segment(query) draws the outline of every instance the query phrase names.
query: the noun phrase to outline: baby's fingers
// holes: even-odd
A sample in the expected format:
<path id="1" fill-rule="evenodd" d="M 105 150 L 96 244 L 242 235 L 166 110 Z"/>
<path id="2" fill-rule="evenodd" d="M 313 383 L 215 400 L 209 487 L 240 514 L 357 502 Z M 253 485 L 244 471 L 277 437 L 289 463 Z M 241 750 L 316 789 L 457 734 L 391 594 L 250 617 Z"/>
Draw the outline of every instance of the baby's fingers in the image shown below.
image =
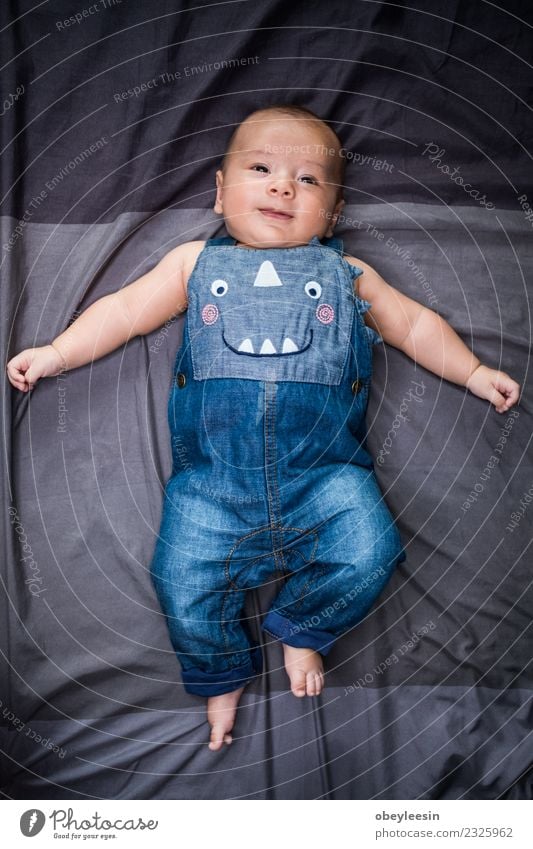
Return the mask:
<path id="1" fill-rule="evenodd" d="M 506 374 L 499 372 L 494 382 L 495 389 L 500 398 L 503 398 L 503 402 L 502 409 L 499 409 L 500 413 L 511 408 L 518 400 L 520 392 L 520 385 Z"/>
<path id="2" fill-rule="evenodd" d="M 8 363 L 7 368 L 8 379 L 13 386 L 22 391 L 28 391 L 28 387 L 25 375 L 26 368 L 24 366 L 20 366 L 13 360 Z"/>
<path id="3" fill-rule="evenodd" d="M 508 408 L 507 403 L 507 399 L 500 393 L 496 389 L 492 389 L 490 393 L 490 397 L 489 399 L 496 409 L 498 413 L 504 413 Z"/>
<path id="4" fill-rule="evenodd" d="M 15 379 L 10 376 L 9 378 L 10 382 L 14 387 L 23 392 L 29 391 L 29 387 L 27 383 L 22 380 Z"/>
<path id="5" fill-rule="evenodd" d="M 39 373 L 33 374 L 36 370 L 35 365 L 36 349 L 26 349 L 18 354 L 9 361 L 7 365 L 8 378 L 13 385 L 20 390 L 25 392 L 33 388 L 35 381 L 40 375 Z"/>
<path id="6" fill-rule="evenodd" d="M 490 399 L 499 413 L 503 413 L 512 407 L 518 400 L 520 390 L 520 386 L 514 380 L 504 373 L 498 373 L 493 383 L 493 388 Z"/>

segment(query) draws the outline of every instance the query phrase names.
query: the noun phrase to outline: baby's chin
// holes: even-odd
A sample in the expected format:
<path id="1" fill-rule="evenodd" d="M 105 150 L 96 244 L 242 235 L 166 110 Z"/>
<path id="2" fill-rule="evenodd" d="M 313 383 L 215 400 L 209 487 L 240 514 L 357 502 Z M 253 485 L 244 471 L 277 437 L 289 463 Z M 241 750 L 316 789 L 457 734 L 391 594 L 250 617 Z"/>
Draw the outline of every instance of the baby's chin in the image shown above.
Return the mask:
<path id="1" fill-rule="evenodd" d="M 308 245 L 308 240 L 304 241 L 284 241 L 280 240 L 278 241 L 272 241 L 257 243 L 252 242 L 250 243 L 244 243 L 237 240 L 237 247 L 256 249 L 290 248 Z"/>
<path id="2" fill-rule="evenodd" d="M 261 239 L 243 234 L 240 236 L 235 233 L 230 233 L 230 236 L 235 239 L 237 247 L 244 247 L 256 249 L 281 248 L 289 248 L 293 247 L 304 246 L 308 244 L 312 237 L 310 236 L 303 236 L 300 238 L 294 235 L 291 239 L 283 238 L 283 234 L 275 235 L 266 235 Z"/>

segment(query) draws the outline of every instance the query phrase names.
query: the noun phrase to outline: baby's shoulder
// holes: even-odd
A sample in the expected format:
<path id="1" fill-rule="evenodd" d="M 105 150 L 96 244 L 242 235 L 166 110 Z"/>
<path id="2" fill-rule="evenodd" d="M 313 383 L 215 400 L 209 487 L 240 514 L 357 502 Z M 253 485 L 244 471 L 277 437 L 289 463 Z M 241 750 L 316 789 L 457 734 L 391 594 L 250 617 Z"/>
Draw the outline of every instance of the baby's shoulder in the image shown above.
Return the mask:
<path id="1" fill-rule="evenodd" d="M 368 264 L 357 258 L 352 257 L 352 256 L 347 254 L 343 254 L 343 259 L 351 265 L 360 268 L 364 272 L 371 272 L 374 270 Z"/>
<path id="2" fill-rule="evenodd" d="M 183 284 L 186 286 L 199 255 L 203 249 L 206 243 L 205 241 L 192 241 L 181 244 L 174 248 L 166 254 L 161 261 L 161 269 L 173 276 L 178 275 Z"/>
<path id="3" fill-rule="evenodd" d="M 390 291 L 390 287 L 375 270 L 375 269 L 360 259 L 344 254 L 343 258 L 347 263 L 360 269 L 363 273 L 354 280 L 354 290 L 359 297 L 373 303 L 380 292 L 382 298 Z"/>
<path id="4" fill-rule="evenodd" d="M 198 240 L 185 243 L 179 246 L 180 252 L 180 259 L 182 266 L 184 278 L 186 282 L 187 282 L 199 256 L 205 246 L 206 242 L 205 240 Z"/>

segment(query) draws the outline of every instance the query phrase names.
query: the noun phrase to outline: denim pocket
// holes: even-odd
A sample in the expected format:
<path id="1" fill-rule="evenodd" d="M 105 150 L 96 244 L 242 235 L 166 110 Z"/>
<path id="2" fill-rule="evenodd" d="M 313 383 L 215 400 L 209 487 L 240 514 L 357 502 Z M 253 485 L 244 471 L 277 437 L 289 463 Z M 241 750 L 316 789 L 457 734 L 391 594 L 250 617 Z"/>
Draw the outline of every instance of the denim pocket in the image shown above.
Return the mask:
<path id="1" fill-rule="evenodd" d="M 245 250 L 221 246 L 205 251 L 189 286 L 189 323 L 194 380 L 229 377 L 268 381 L 310 382 L 331 385 L 340 385 L 349 351 L 354 310 L 354 294 L 333 253 L 322 248 Z"/>

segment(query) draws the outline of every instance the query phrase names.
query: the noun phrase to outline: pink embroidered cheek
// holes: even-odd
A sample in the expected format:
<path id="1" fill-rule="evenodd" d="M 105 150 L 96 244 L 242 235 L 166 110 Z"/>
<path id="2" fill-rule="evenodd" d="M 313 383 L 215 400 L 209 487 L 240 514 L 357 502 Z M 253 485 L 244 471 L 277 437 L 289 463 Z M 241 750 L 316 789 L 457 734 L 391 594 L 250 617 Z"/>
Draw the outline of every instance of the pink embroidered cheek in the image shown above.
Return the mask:
<path id="1" fill-rule="evenodd" d="M 321 303 L 317 308 L 316 312 L 316 316 L 319 321 L 324 324 L 329 324 L 333 321 L 335 314 L 334 310 L 332 306 L 326 303 Z"/>
<path id="2" fill-rule="evenodd" d="M 211 325 L 215 323 L 218 319 L 219 315 L 219 311 L 216 305 L 210 304 L 206 304 L 203 308 L 201 313 L 203 322 L 207 325 Z"/>

